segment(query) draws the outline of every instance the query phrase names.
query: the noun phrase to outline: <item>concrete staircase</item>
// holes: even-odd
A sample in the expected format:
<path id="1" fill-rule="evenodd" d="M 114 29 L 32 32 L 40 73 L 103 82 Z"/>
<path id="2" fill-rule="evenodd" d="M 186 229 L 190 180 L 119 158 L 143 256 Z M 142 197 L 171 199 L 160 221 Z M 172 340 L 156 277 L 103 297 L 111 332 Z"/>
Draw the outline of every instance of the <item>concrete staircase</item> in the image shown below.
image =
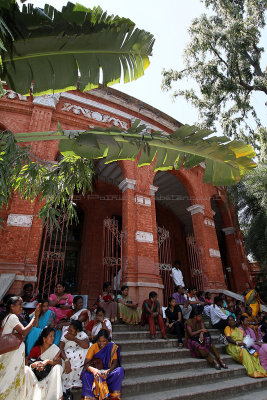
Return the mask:
<path id="1" fill-rule="evenodd" d="M 121 350 L 122 364 L 125 370 L 125 375 L 122 388 L 122 400 L 204 400 L 213 399 L 220 400 L 248 400 L 252 399 L 259 400 L 267 400 L 267 378 L 261 379 L 254 379 L 247 376 L 244 367 L 233 360 L 225 351 L 224 346 L 218 343 L 219 332 L 210 328 L 210 333 L 217 348 L 222 354 L 222 358 L 229 368 L 218 371 L 208 366 L 205 360 L 191 358 L 189 349 L 177 349 L 177 340 L 172 337 L 167 341 L 160 338 L 160 332 L 155 340 L 150 340 L 149 332 L 147 327 L 113 324 L 113 341 L 119 345 Z"/>

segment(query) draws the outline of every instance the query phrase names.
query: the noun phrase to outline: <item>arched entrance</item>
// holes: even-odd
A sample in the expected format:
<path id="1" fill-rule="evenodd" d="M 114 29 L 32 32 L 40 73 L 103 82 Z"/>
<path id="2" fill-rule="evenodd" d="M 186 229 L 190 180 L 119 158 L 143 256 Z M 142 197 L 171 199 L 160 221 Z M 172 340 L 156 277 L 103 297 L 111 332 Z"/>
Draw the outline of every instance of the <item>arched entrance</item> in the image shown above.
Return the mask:
<path id="1" fill-rule="evenodd" d="M 179 179 L 173 174 L 169 172 L 158 172 L 155 176 L 153 185 L 159 188 L 155 195 L 158 232 L 159 264 L 159 269 L 163 280 L 164 288 L 164 300 L 165 306 L 168 296 L 172 294 L 174 287 L 171 275 L 171 270 L 173 263 L 177 260 L 180 262 L 185 284 L 187 287 L 192 284 L 199 289 L 203 288 L 201 263 L 198 249 L 194 239 L 192 219 L 191 215 L 187 210 L 191 205 L 190 198 L 185 187 Z"/>

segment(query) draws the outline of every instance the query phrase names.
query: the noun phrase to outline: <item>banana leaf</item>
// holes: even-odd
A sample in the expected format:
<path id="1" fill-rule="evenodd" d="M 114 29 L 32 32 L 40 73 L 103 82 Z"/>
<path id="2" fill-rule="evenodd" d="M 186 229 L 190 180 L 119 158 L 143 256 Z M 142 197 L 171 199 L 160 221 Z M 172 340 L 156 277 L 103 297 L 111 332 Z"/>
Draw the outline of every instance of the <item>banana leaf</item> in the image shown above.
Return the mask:
<path id="1" fill-rule="evenodd" d="M 224 137 L 210 137 L 212 131 L 200 129 L 195 126 L 184 125 L 167 137 L 158 132 L 150 135 L 140 128 L 139 121 L 135 121 L 128 131 L 121 131 L 110 128 L 96 128 L 86 131 L 73 131 L 72 137 L 64 135 L 64 131 L 20 133 L 15 134 L 16 141 L 25 143 L 37 140 L 59 140 L 59 150 L 65 156 L 79 156 L 89 160 L 105 157 L 105 164 L 120 160 L 136 160 L 138 155 L 138 166 L 149 165 L 154 162 L 155 171 L 164 170 L 179 169 L 182 165 L 186 168 L 190 169 L 204 161 L 206 165 L 203 181 L 215 185 L 232 185 L 240 181 L 245 173 L 257 166 L 253 159 L 256 154 L 252 147 L 240 141 L 230 141 Z"/>
<path id="2" fill-rule="evenodd" d="M 0 0 L 5 2 L 6 7 L 0 7 L 0 70 L 1 80 L 6 82 L 11 89 L 23 95 L 39 95 L 77 89 L 84 91 L 97 87 L 101 83 L 105 85 L 110 85 L 120 81 L 127 82 L 137 79 L 143 75 L 145 70 L 149 65 L 149 60 L 154 42 L 153 35 L 143 30 L 138 29 L 131 20 L 114 16 L 109 16 L 99 7 L 89 9 L 81 5 L 69 3 L 59 11 L 47 4 L 43 10 L 31 4 L 24 5 L 21 11 L 17 3 L 11 0 Z"/>

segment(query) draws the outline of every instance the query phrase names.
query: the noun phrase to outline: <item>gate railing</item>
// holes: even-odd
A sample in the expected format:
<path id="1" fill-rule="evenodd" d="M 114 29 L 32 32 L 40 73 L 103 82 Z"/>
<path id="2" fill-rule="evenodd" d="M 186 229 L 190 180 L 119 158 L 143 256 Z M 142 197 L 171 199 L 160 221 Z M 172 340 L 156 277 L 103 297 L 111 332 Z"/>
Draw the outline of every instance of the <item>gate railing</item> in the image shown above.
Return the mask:
<path id="1" fill-rule="evenodd" d="M 198 249 L 195 239 L 193 235 L 188 235 L 186 238 L 188 256 L 189 262 L 191 279 L 192 285 L 196 287 L 197 290 L 203 290 L 203 278 L 201 260 L 199 247 Z"/>
<path id="2" fill-rule="evenodd" d="M 159 268 L 159 272 L 161 276 L 163 283 L 164 287 L 163 292 L 163 296 L 164 306 L 168 306 L 168 297 L 170 297 L 174 291 L 174 287 L 173 280 L 171 276 L 172 266 L 171 252 L 170 239 L 169 231 L 162 227 L 157 227 L 158 245 Z"/>
<path id="3" fill-rule="evenodd" d="M 122 236 L 118 226 L 118 221 L 114 218 L 106 218 L 104 221 L 104 246 L 103 253 L 104 275 L 104 282 L 110 282 L 112 287 L 115 291 L 117 296 L 117 292 L 120 287 L 120 285 L 122 278 Z"/>
<path id="4" fill-rule="evenodd" d="M 37 288 L 39 295 L 43 297 L 44 294 L 49 294 L 54 291 L 55 286 L 58 280 L 62 280 L 64 269 L 65 256 L 68 231 L 68 225 L 67 220 L 64 215 L 62 218 L 58 220 L 60 228 L 54 224 L 51 226 L 47 225 L 44 229 L 43 238 L 43 243 L 39 265 L 38 275 L 37 280 Z"/>

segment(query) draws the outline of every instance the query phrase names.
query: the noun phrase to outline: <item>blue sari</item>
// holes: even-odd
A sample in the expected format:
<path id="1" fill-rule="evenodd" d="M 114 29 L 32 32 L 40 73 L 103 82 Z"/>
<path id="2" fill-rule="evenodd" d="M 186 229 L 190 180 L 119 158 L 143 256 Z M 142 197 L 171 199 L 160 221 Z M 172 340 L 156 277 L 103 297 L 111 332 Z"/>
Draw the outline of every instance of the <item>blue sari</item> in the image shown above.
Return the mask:
<path id="1" fill-rule="evenodd" d="M 110 368 L 116 354 L 119 366 L 108 374 L 107 379 L 99 378 L 99 380 L 95 379 L 92 373 L 87 370 L 83 371 L 81 375 L 82 385 L 82 398 L 87 399 L 94 399 L 99 398 L 99 400 L 102 400 L 107 398 L 120 400 L 120 395 L 122 382 L 124 375 L 124 370 L 121 366 L 120 351 L 118 347 L 115 343 L 111 342 L 93 356 L 99 358 L 103 361 L 104 369 L 106 370 Z"/>
<path id="2" fill-rule="evenodd" d="M 53 321 L 55 321 L 55 314 L 53 311 L 49 310 L 39 318 L 38 325 L 38 327 L 33 327 L 27 336 L 25 342 L 25 346 L 26 356 L 28 356 L 35 343 L 39 337 L 42 331 L 45 327 L 50 326 Z M 54 344 L 58 345 L 60 341 L 61 335 L 61 330 L 57 330 L 56 329 L 55 334 Z M 31 317 L 32 319 L 32 314 Z"/>

